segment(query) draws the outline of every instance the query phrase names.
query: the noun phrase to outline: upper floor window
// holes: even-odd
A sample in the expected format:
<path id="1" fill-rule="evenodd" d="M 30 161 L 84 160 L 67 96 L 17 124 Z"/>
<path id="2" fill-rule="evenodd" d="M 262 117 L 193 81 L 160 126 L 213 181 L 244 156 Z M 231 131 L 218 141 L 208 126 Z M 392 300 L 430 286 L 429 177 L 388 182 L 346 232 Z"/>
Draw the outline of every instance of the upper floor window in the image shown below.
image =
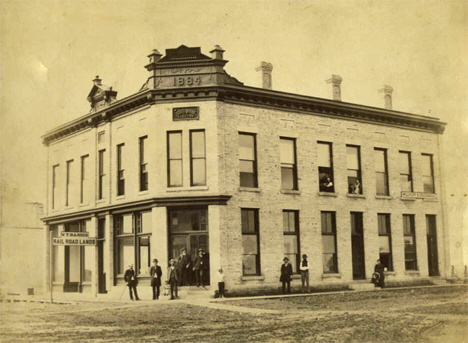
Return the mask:
<path id="1" fill-rule="evenodd" d="M 105 149 L 99 151 L 98 156 L 98 199 L 103 199 L 104 195 L 103 188 L 104 190 L 105 178 L 105 169 L 104 165 L 105 161 Z"/>
<path id="2" fill-rule="evenodd" d="M 123 156 L 124 144 L 120 144 L 118 145 L 117 146 L 117 195 L 120 196 L 125 194 L 125 182 L 123 160 Z"/>
<path id="3" fill-rule="evenodd" d="M 401 191 L 413 192 L 413 180 L 412 173 L 411 158 L 411 154 L 410 152 L 400 151 L 399 154 L 399 161 L 400 179 Z"/>
<path id="4" fill-rule="evenodd" d="M 358 146 L 346 145 L 347 159 L 347 173 L 348 189 L 348 193 L 353 194 L 362 194 L 363 190 L 362 187 L 361 170 L 360 147 Z"/>
<path id="5" fill-rule="evenodd" d="M 191 186 L 201 186 L 206 185 L 206 158 L 205 135 L 205 130 L 190 130 L 190 152 L 191 182 Z"/>
<path id="6" fill-rule="evenodd" d="M 318 162 L 319 184 L 319 190 L 323 192 L 334 192 L 334 179 L 333 172 L 332 149 L 332 143 L 322 142 L 318 142 Z"/>
<path id="7" fill-rule="evenodd" d="M 375 148 L 374 151 L 375 176 L 376 178 L 376 195 L 389 195 L 388 177 L 387 156 L 387 150 L 383 149 Z"/>
<path id="8" fill-rule="evenodd" d="M 88 201 L 87 197 L 88 193 L 89 181 L 89 164 L 88 166 L 89 155 L 84 155 L 86 156 L 81 156 L 81 163 L 80 192 L 80 203 L 85 203 Z"/>
<path id="9" fill-rule="evenodd" d="M 139 164 L 140 168 L 139 172 L 140 190 L 140 191 L 144 191 L 148 190 L 148 179 L 147 162 L 145 154 L 145 145 L 147 140 L 147 136 L 144 136 L 139 138 Z"/>
<path id="10" fill-rule="evenodd" d="M 69 160 L 66 164 L 66 187 L 65 202 L 65 206 L 69 206 L 70 190 L 71 187 L 72 169 L 73 160 Z"/>
<path id="11" fill-rule="evenodd" d="M 295 139 L 280 137 L 280 151 L 281 169 L 281 173 L 282 189 L 287 190 L 298 190 L 297 174 L 296 151 L 296 141 Z"/>
<path id="12" fill-rule="evenodd" d="M 422 154 L 423 163 L 422 164 L 423 187 L 425 193 L 435 193 L 434 184 L 433 162 L 433 155 L 429 154 Z"/>
<path id="13" fill-rule="evenodd" d="M 168 150 L 167 154 L 168 158 L 168 187 L 183 186 L 182 161 L 182 131 L 176 131 L 174 132 L 168 132 L 167 134 Z"/>
<path id="14" fill-rule="evenodd" d="M 239 133 L 239 149 L 240 171 L 240 187 L 258 187 L 257 174 L 256 144 L 256 135 L 248 133 Z"/>
<path id="15" fill-rule="evenodd" d="M 414 215 L 408 215 L 404 214 L 403 217 L 403 230 L 404 234 L 405 254 L 405 270 L 417 270 L 417 262 L 416 247 L 415 226 Z"/>
<path id="16" fill-rule="evenodd" d="M 382 214 L 378 213 L 378 224 L 379 246 L 379 257 L 381 262 L 389 271 L 393 271 L 392 250 L 391 237 L 390 214 Z"/>
<path id="17" fill-rule="evenodd" d="M 58 177 L 59 165 L 57 164 L 52 167 L 52 198 L 51 200 L 52 204 L 52 209 L 55 209 L 57 204 L 56 203 L 57 198 L 58 182 Z"/>

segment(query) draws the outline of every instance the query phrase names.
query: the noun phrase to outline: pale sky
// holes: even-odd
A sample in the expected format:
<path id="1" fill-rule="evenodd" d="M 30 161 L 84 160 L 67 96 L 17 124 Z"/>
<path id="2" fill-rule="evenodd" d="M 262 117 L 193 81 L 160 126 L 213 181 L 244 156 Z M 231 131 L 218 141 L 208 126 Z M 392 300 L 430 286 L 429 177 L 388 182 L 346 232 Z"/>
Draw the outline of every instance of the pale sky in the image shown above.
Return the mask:
<path id="1" fill-rule="evenodd" d="M 113 85 L 120 99 L 137 91 L 149 76 L 143 65 L 148 63 L 147 55 L 155 48 L 164 54 L 165 49 L 177 47 L 182 44 L 201 47 L 206 55 L 216 43 L 226 50 L 224 57 L 229 61 L 225 70 L 248 86 L 260 86 L 260 78 L 255 69 L 263 60 L 273 64 L 273 89 L 331 99 L 331 87 L 324 82 L 332 74 L 342 75 L 342 101 L 383 107 L 383 99 L 377 90 L 387 83 L 393 87 L 393 109 L 437 117 L 448 123 L 444 135 L 447 190 L 452 225 L 461 231 L 464 223 L 464 235 L 468 230 L 468 152 L 468 1 L 172 1 L 0 1 L 1 13 L 1 128 L 3 189 L 18 188 L 21 200 L 45 202 L 46 178 L 46 148 L 42 146 L 40 136 L 52 128 L 86 114 L 90 108 L 86 98 L 92 86 L 92 79 L 98 74 L 105 84 Z"/>

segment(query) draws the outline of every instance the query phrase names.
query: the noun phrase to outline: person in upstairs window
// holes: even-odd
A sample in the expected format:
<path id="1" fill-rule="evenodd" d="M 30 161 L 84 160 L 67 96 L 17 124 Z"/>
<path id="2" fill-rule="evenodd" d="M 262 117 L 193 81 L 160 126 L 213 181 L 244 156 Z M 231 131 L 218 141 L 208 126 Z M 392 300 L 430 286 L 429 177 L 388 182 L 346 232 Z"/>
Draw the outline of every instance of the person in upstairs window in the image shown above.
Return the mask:
<path id="1" fill-rule="evenodd" d="M 302 254 L 302 259 L 300 263 L 300 268 L 299 268 L 301 276 L 301 284 L 302 282 L 301 291 L 305 293 L 305 284 L 307 284 L 307 292 L 310 292 L 309 279 L 309 268 L 306 254 Z"/>
<path id="2" fill-rule="evenodd" d="M 359 179 L 356 179 L 356 181 L 354 187 L 354 194 L 362 194 L 362 186 Z"/>
<path id="3" fill-rule="evenodd" d="M 136 274 L 133 268 L 133 264 L 129 264 L 128 268 L 125 272 L 124 275 L 124 279 L 127 284 L 129 289 L 130 299 L 134 300 L 132 292 L 133 291 L 135 298 L 136 301 L 140 300 L 137 293 L 137 286 L 138 282 L 137 279 Z"/>
<path id="4" fill-rule="evenodd" d="M 290 294 L 291 292 L 290 288 L 290 284 L 292 277 L 293 272 L 292 270 L 292 266 L 289 262 L 289 260 L 286 256 L 283 260 L 284 262 L 281 267 L 280 283 L 281 281 L 282 283 L 282 294 L 286 294 L 286 284 L 287 286 L 287 293 Z"/>

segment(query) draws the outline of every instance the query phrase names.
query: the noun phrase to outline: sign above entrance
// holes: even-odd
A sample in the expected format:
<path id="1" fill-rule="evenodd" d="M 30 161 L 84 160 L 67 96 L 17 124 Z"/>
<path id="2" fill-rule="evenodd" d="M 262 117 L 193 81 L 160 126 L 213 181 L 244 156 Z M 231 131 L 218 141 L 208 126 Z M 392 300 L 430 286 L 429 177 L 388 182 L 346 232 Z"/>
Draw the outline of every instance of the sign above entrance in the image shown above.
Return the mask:
<path id="1" fill-rule="evenodd" d="M 61 237 L 89 237 L 89 233 L 87 232 L 66 232 L 62 231 L 61 233 Z"/>
<path id="2" fill-rule="evenodd" d="M 90 237 L 88 232 L 61 232 L 61 237 L 52 237 L 52 245 L 75 246 L 92 246 L 97 244 L 96 238 Z"/>
<path id="3" fill-rule="evenodd" d="M 196 120 L 200 120 L 199 111 L 199 107 L 185 107 L 183 108 L 173 108 L 173 121 Z"/>

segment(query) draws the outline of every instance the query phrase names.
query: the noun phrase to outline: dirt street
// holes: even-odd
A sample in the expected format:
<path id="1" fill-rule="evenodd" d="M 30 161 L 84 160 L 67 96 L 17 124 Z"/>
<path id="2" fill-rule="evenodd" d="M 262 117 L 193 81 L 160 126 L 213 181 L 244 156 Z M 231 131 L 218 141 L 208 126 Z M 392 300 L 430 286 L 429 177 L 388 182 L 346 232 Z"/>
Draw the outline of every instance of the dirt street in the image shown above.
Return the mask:
<path id="1" fill-rule="evenodd" d="M 211 303 L 194 299 L 182 299 L 178 301 L 151 301 L 116 303 L 83 302 L 76 304 L 46 304 L 18 302 L 1 304 L 0 342 L 62 342 L 264 342 L 331 342 L 335 343 L 356 342 L 442 342 L 468 342 L 468 288 L 464 286 L 451 287 L 436 287 L 356 293 L 351 292 L 332 294 L 268 299 L 242 300 L 229 299 L 223 302 Z"/>

